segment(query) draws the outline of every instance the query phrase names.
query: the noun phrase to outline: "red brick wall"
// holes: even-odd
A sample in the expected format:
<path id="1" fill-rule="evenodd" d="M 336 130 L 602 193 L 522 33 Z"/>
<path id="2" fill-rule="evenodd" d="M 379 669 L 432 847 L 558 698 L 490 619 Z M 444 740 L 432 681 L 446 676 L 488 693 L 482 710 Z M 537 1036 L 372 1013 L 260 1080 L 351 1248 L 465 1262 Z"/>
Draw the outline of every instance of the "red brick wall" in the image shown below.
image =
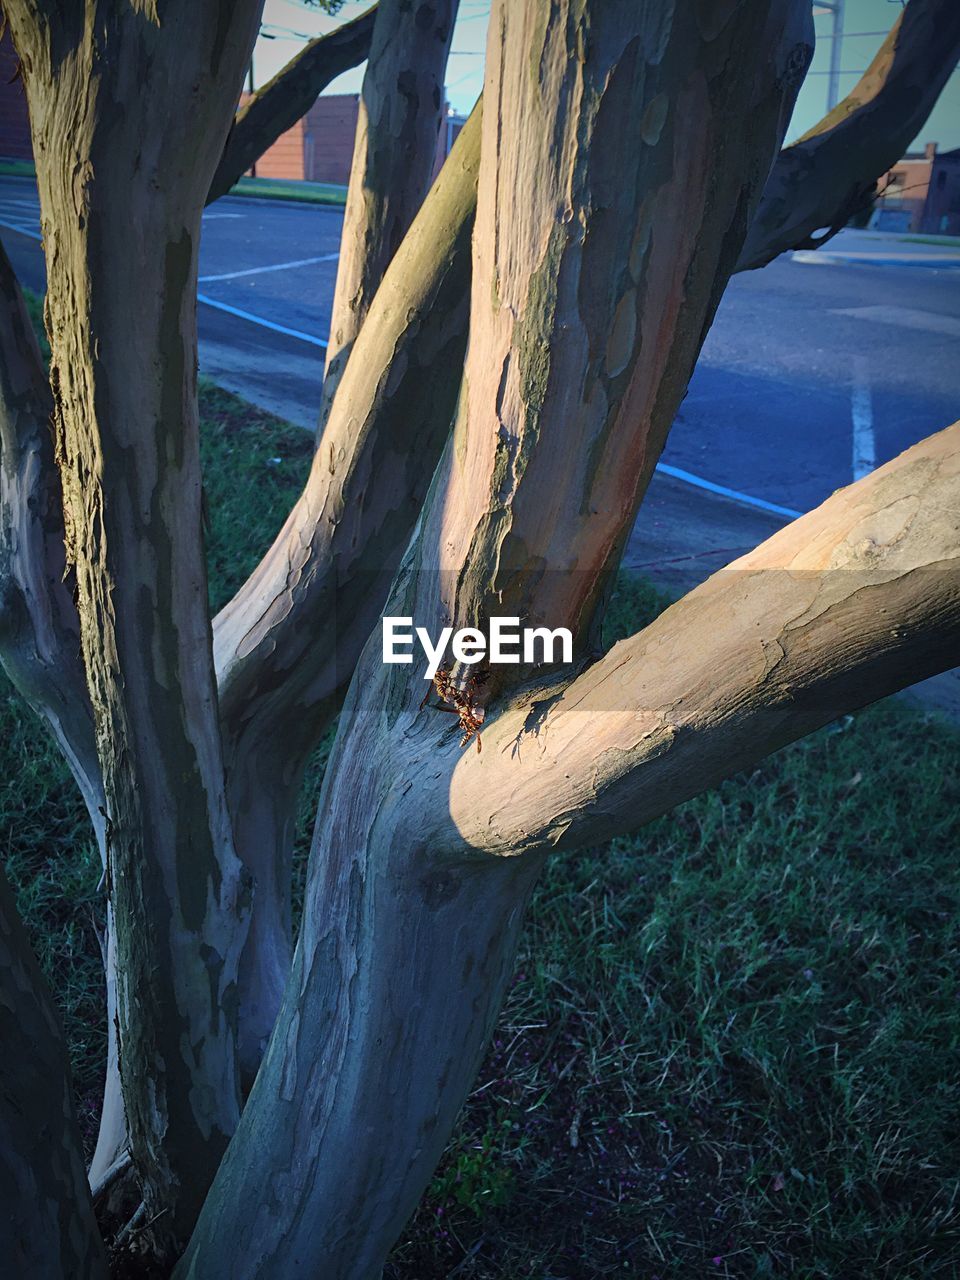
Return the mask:
<path id="1" fill-rule="evenodd" d="M 17 75 L 18 61 L 9 33 L 5 31 L 0 42 L 0 156 L 23 159 L 32 159 L 32 153 L 27 105 L 22 83 Z M 0 24 L 4 20 L 0 14 Z"/>

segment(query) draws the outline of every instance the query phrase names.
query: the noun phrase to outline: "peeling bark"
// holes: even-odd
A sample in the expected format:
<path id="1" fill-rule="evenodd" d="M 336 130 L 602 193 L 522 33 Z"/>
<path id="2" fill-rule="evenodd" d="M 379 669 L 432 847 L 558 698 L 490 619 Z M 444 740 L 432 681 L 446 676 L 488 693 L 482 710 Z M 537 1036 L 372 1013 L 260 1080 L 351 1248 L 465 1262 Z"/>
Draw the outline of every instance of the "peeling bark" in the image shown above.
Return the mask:
<path id="1" fill-rule="evenodd" d="M 396 253 L 430 186 L 444 104 L 444 76 L 459 0 L 380 0 L 362 91 L 352 167 L 344 220 L 320 414 L 321 430 L 326 421 L 346 363 L 386 269 Z"/>
<path id="2" fill-rule="evenodd" d="M 772 170 L 738 264 L 737 270 L 760 268 L 787 249 L 820 247 L 868 202 L 879 180 L 901 157 L 930 114 L 960 55 L 960 7 L 952 0 L 909 0 L 870 66 L 853 90 L 814 128 L 780 154 Z"/>
<path id="3" fill-rule="evenodd" d="M 278 138 L 304 115 L 327 85 L 340 74 L 358 65 L 368 56 L 377 10 L 375 6 L 327 35 L 312 40 L 274 77 L 251 97 L 238 112 L 207 196 L 207 204 L 227 193 L 237 181 Z"/>
<path id="4" fill-rule="evenodd" d="M 460 418 L 387 609 L 433 625 L 446 591 L 465 599 L 481 585 L 506 608 L 554 605 L 578 617 L 584 612 L 582 583 L 611 564 L 673 412 L 727 272 L 731 271 L 808 52 L 808 5 L 742 4 L 725 24 L 679 12 L 660 18 L 627 3 L 502 3 L 491 16 L 469 358 Z M 377 1276 L 397 1232 L 425 1186 L 469 1086 L 510 971 L 523 906 L 542 858 L 496 859 L 469 847 L 448 821 L 445 789 L 459 754 L 445 718 L 419 706 L 424 686 L 415 669 L 383 666 L 375 634 L 355 675 L 324 784 L 294 968 L 263 1066 L 177 1275 L 206 1280 L 285 1277 L 297 1270 L 338 1280 Z M 541 559 L 502 553 L 510 529 L 521 530 Z M 271 1170 L 268 1196 L 248 1178 L 254 1158 Z M 564 573 L 579 554 L 586 573 Z M 560 550 L 562 521 L 573 536 Z"/>
<path id="5" fill-rule="evenodd" d="M 84 1167 L 64 1038 L 56 1010 L 16 912 L 10 887 L 0 872 L 0 1068 L 0 1251 L 6 1276 L 47 1280 L 100 1280 L 107 1276 L 106 1260 L 94 1217 Z"/>
<path id="6" fill-rule="evenodd" d="M 246 923 L 248 881 L 234 852 L 225 802 L 202 545 L 196 392 L 196 261 L 202 207 L 228 128 L 258 19 L 258 4 L 164 5 L 162 19 L 150 6 L 120 8 L 93 0 L 68 12 L 7 6 L 29 96 L 48 277 L 47 326 L 51 344 L 57 457 L 63 491 L 68 566 L 75 567 L 82 647 L 105 795 L 107 884 L 116 930 L 121 1075 L 132 1149 L 158 1249 L 170 1251 L 186 1236 L 238 1116 L 235 974 Z"/>

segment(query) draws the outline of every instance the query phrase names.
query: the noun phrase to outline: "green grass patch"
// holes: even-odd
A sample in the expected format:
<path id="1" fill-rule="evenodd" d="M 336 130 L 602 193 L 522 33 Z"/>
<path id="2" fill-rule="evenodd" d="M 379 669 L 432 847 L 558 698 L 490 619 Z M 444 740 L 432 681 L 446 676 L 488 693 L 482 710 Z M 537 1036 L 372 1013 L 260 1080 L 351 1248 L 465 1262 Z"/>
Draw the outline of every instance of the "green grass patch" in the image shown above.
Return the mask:
<path id="1" fill-rule="evenodd" d="M 960 733 L 891 700 L 812 735 L 628 838 L 553 860 L 534 896 L 510 993 L 476 1085 L 443 1161 L 384 1273 L 393 1280 L 632 1277 L 684 1280 L 696 1276 L 911 1280 L 955 1276 L 960 1268 L 958 1081 L 960 1077 L 960 887 L 957 876 Z M 106 1042 L 97 937 L 102 918 L 98 862 L 81 803 L 53 745 L 7 686 L 0 701 L 0 795 L 5 861 L 29 930 L 63 1009 L 87 1141 L 93 1138 Z M 253 566 L 300 490 L 312 450 L 309 436 L 204 383 L 201 408 L 212 604 L 218 608 Z M 668 602 L 640 579 L 623 576 L 608 611 L 608 642 L 643 626 Z M 302 865 L 325 755 L 320 751 L 305 791 L 297 844 Z"/>
<path id="2" fill-rule="evenodd" d="M 1 158 L 0 163 L 0 176 L 36 177 L 36 169 L 33 161 L 13 158 Z"/>
<path id="3" fill-rule="evenodd" d="M 340 185 L 268 178 L 242 177 L 230 190 L 230 195 L 270 199 L 286 200 L 343 207 L 346 202 L 347 187 Z"/>
<path id="4" fill-rule="evenodd" d="M 935 245 L 941 245 L 951 247 L 960 248 L 960 237 L 947 235 L 909 235 L 902 238 L 908 242 Z"/>

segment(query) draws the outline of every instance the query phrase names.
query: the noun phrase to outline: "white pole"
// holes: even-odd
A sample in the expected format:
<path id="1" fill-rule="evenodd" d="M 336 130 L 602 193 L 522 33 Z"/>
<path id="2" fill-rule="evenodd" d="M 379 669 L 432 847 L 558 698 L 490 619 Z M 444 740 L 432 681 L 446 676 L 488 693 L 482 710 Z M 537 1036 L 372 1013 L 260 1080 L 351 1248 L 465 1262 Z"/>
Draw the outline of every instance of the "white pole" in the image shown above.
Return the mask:
<path id="1" fill-rule="evenodd" d="M 830 56 L 830 66 L 828 80 L 827 103 L 827 112 L 832 111 L 839 101 L 840 95 L 840 75 L 842 48 L 844 9 L 844 0 L 835 0 L 829 7 L 833 14 L 833 29 Z"/>

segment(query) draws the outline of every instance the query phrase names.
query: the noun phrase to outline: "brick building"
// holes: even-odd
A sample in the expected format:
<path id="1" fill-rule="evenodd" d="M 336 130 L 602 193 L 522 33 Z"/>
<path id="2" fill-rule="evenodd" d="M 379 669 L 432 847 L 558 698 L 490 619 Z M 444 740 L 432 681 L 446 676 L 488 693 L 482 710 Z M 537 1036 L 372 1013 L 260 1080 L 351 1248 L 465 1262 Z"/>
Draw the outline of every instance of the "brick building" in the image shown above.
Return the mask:
<path id="1" fill-rule="evenodd" d="M 322 95 L 298 122 L 278 139 L 256 162 L 256 176 L 346 185 L 349 181 L 360 102 L 360 94 Z M 464 117 L 448 114 L 442 124 L 438 138 L 436 170 L 440 167 L 465 121 Z"/>
<path id="2" fill-rule="evenodd" d="M 927 143 L 922 152 L 908 153 L 880 181 L 881 198 L 877 201 L 870 225 L 876 229 L 941 234 L 960 235 L 960 148 L 940 153 L 936 143 Z"/>
<path id="3" fill-rule="evenodd" d="M 360 99 L 358 93 L 320 96 L 303 118 L 287 131 L 256 161 L 256 173 L 258 177 L 292 179 L 346 185 L 349 180 Z M 9 33 L 5 31 L 0 42 L 0 157 L 31 160 L 32 154 L 27 106 L 22 83 L 17 75 L 18 61 Z M 448 115 L 439 135 L 436 168 L 440 167 L 464 122 L 463 117 Z"/>

